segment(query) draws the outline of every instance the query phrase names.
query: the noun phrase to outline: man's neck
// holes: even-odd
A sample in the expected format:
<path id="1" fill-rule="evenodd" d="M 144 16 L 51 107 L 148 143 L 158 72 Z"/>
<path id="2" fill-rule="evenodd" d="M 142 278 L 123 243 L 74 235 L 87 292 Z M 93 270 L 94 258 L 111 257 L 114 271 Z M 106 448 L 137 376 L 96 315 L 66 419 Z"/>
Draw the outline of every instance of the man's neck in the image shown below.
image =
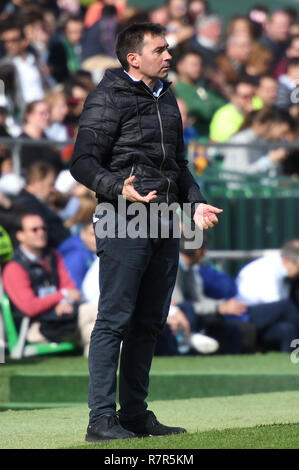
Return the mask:
<path id="1" fill-rule="evenodd" d="M 38 194 L 36 189 L 30 185 L 28 185 L 30 184 L 26 185 L 25 189 L 26 191 L 34 196 L 40 200 L 44 201 L 44 198 L 42 197 Z"/>
<path id="2" fill-rule="evenodd" d="M 20 244 L 20 248 L 27 257 L 32 260 L 41 258 L 42 254 L 42 250 L 33 248 L 31 247 L 25 246 L 22 244 Z"/>
<path id="3" fill-rule="evenodd" d="M 30 124 L 26 124 L 23 131 L 30 137 L 34 139 L 41 139 L 43 136 L 43 132 L 39 130 L 36 126 Z"/>
<path id="4" fill-rule="evenodd" d="M 196 82 L 187 76 L 186 75 L 182 75 L 180 79 L 181 82 L 187 85 L 195 85 L 196 83 Z"/>
<path id="5" fill-rule="evenodd" d="M 126 72 L 131 78 L 132 78 L 137 81 L 142 81 L 149 87 L 151 91 L 154 91 L 156 85 L 158 80 L 155 78 L 150 78 L 145 76 L 138 71 L 130 69 Z"/>

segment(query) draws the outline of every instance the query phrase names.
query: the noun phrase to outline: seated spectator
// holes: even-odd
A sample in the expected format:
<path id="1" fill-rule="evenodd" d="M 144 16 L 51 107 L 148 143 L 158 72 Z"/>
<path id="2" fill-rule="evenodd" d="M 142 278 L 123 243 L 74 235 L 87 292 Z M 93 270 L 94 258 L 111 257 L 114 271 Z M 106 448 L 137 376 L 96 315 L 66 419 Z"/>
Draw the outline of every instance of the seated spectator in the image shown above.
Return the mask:
<path id="1" fill-rule="evenodd" d="M 49 107 L 49 121 L 48 125 L 45 129 L 45 134 L 49 139 L 63 142 L 69 140 L 70 136 L 67 128 L 64 121 L 68 113 L 68 107 L 66 95 L 62 92 L 53 90 L 46 93 L 45 99 Z"/>
<path id="2" fill-rule="evenodd" d="M 82 18 L 79 16 L 68 16 L 64 25 L 64 33 L 61 39 L 51 45 L 49 55 L 48 63 L 51 73 L 58 83 L 62 83 L 72 74 L 76 73 L 80 68 L 82 60 L 82 44 L 84 25 Z"/>
<path id="3" fill-rule="evenodd" d="M 44 100 L 39 100 L 31 103 L 27 106 L 25 116 L 25 123 L 22 134 L 20 136 L 21 138 L 25 138 L 31 141 L 42 139 L 46 139 L 45 131 L 49 124 L 50 113 L 48 103 Z M 43 161 L 52 165 L 54 168 L 57 174 L 64 169 L 64 164 L 60 156 L 59 152 L 49 145 L 42 145 L 38 144 L 32 145 L 28 144 L 22 146 L 21 153 L 21 168 L 24 174 L 30 165 L 38 161 Z"/>
<path id="4" fill-rule="evenodd" d="M 42 72 L 37 63 L 35 56 L 27 51 L 28 42 L 25 36 L 23 27 L 16 16 L 11 16 L 1 23 L 1 34 L 0 38 L 4 45 L 6 56 L 0 62 L 0 77 L 4 82 L 6 86 L 6 92 L 10 97 L 13 108 L 13 113 L 18 113 L 22 115 L 27 104 L 36 100 L 40 100 L 44 97 L 46 89 L 44 85 Z"/>
<path id="5" fill-rule="evenodd" d="M 288 298 L 290 289 L 289 280 L 299 276 L 299 240 L 292 240 L 285 243 L 282 247 L 279 253 L 268 254 L 253 261 L 245 265 L 240 271 L 236 279 L 239 295 L 241 299 L 250 305 L 255 305 L 261 303 L 272 302 Z"/>
<path id="6" fill-rule="evenodd" d="M 289 41 L 288 46 L 285 52 L 285 56 L 280 60 L 275 69 L 274 72 L 275 77 L 278 78 L 282 75 L 286 73 L 286 68 L 288 60 L 293 59 L 298 59 L 299 57 L 299 33 L 298 35 L 292 36 Z"/>
<path id="7" fill-rule="evenodd" d="M 210 90 L 202 79 L 202 61 L 201 57 L 197 52 L 187 51 L 177 61 L 176 66 L 178 73 L 177 82 L 175 83 L 174 90 L 175 95 L 186 102 L 189 110 L 190 115 L 194 117 L 194 126 L 197 132 L 202 136 L 208 136 L 210 122 L 215 112 L 227 102 L 225 100 Z"/>
<path id="8" fill-rule="evenodd" d="M 235 133 L 239 130 L 243 123 L 246 115 L 251 112 L 254 108 L 253 98 L 255 94 L 255 87 L 250 81 L 242 79 L 235 84 L 231 101 L 216 111 L 212 118 L 210 126 L 210 139 L 215 142 L 225 142 Z"/>
<path id="9" fill-rule="evenodd" d="M 199 139 L 199 135 L 195 128 L 193 124 L 193 119 L 190 115 L 188 106 L 186 102 L 180 98 L 177 98 L 177 103 L 181 114 L 183 130 L 183 137 L 185 145 L 187 150 L 188 146 L 191 142 L 195 140 L 195 141 Z"/>
<path id="10" fill-rule="evenodd" d="M 182 277 L 178 281 L 183 292 L 194 299 L 195 293 L 201 291 L 199 302 L 185 302 L 178 304 L 189 320 L 192 328 L 205 327 L 201 331 L 217 339 L 220 345 L 219 353 L 226 347 L 232 348 L 238 345 L 236 331 L 234 336 L 228 327 L 237 326 L 241 335 L 241 351 L 255 352 L 255 346 L 264 350 L 279 350 L 288 353 L 291 349 L 291 341 L 299 334 L 299 317 L 295 302 L 283 295 L 275 299 L 275 296 L 269 297 L 267 302 L 263 302 L 259 299 L 252 305 L 248 298 L 240 293 L 238 281 L 236 284 L 223 273 L 220 274 L 222 286 L 219 285 L 219 273 L 214 272 L 207 277 L 201 267 L 206 249 L 205 241 L 201 250 L 183 250 L 188 256 L 183 258 L 183 262 L 196 258 L 200 266 L 195 266 L 192 275 L 185 266 L 185 272 L 180 271 L 182 254 L 180 254 L 180 267 L 177 275 Z M 294 280 L 298 279 L 298 252 L 299 244 L 298 240 L 291 243 L 292 248 L 284 246 L 284 255 L 287 259 L 286 263 L 289 276 Z M 202 317 L 200 306 L 205 304 L 210 309 L 213 301 L 218 303 L 218 310 L 221 315 L 221 319 L 214 315 L 207 315 Z M 293 298 L 298 290 L 298 283 L 293 286 Z M 272 265 L 279 274 L 278 264 L 272 261 Z M 261 276 L 266 276 L 266 270 L 262 270 Z M 177 284 L 173 293 L 175 298 Z M 270 269 L 271 261 L 266 264 Z M 257 283 L 263 284 L 258 277 Z M 208 291 L 211 297 L 205 296 Z M 270 282 L 268 285 L 271 293 Z M 232 298 L 229 294 L 235 294 Z M 253 292 L 250 286 L 249 291 Z M 229 313 L 230 308 L 233 314 Z"/>
<path id="11" fill-rule="evenodd" d="M 269 73 L 271 72 L 271 67 L 273 59 L 273 54 L 268 48 L 257 42 L 252 44 L 250 53 L 247 61 L 245 67 L 245 74 L 250 77 L 258 79 L 262 76 L 269 74 L 268 76 L 273 76 Z"/>
<path id="12" fill-rule="evenodd" d="M 299 314 L 298 305 L 294 296 L 294 289 L 291 294 L 291 287 L 298 287 L 299 265 L 299 240 L 292 240 L 285 243 L 279 253 L 275 253 L 266 255 L 251 262 L 241 269 L 236 279 L 238 290 L 238 298 L 249 306 L 248 311 L 250 321 L 254 323 L 260 337 L 260 341 L 269 348 L 274 345 L 278 346 L 279 350 L 287 352 L 291 351 L 291 340 L 298 338 L 299 328 Z"/>
<path id="13" fill-rule="evenodd" d="M 68 106 L 69 111 L 66 117 L 65 121 L 70 137 L 73 138 L 75 137 L 79 124 L 79 120 L 83 110 L 84 103 L 90 91 L 89 87 L 85 84 L 75 75 L 66 80 L 64 84 L 64 92 L 67 98 Z"/>
<path id="14" fill-rule="evenodd" d="M 60 217 L 52 210 L 50 208 L 47 202 L 50 195 L 54 190 L 54 184 L 56 176 L 56 172 L 52 166 L 44 162 L 36 162 L 29 167 L 26 176 L 26 185 L 20 192 L 17 197 L 13 199 L 12 215 L 14 218 L 14 214 L 31 211 L 40 215 L 45 221 L 48 227 L 48 245 L 52 248 L 57 248 L 64 240 L 70 236 L 69 230 L 64 226 Z"/>
<path id="15" fill-rule="evenodd" d="M 245 126 L 229 140 L 235 144 L 239 143 L 241 144 L 260 143 L 262 147 L 235 147 L 227 148 L 222 150 L 223 160 L 223 169 L 233 171 L 237 171 L 245 173 L 268 173 L 273 170 L 277 172 L 282 161 L 287 158 L 289 151 L 283 147 L 271 150 L 267 152 L 265 144 L 269 142 L 277 142 L 281 140 L 285 140 L 293 125 L 291 117 L 286 113 L 276 109 L 264 108 L 259 111 L 253 113 L 252 122 L 248 127 Z"/>
<path id="16" fill-rule="evenodd" d="M 226 37 L 228 38 L 232 36 L 245 36 L 249 37 L 253 42 L 254 38 L 254 30 L 253 25 L 249 18 L 247 16 L 241 15 L 234 15 L 230 20 L 227 27 L 226 32 Z"/>
<path id="17" fill-rule="evenodd" d="M 190 353 L 193 354 L 199 353 L 204 354 L 210 354 L 217 351 L 219 347 L 218 342 L 213 338 L 209 337 L 205 334 L 191 331 L 191 324 L 184 312 L 174 305 L 171 307 L 165 330 L 157 345 L 155 355 L 174 355 Z M 100 293 L 98 280 L 99 276 L 99 268 L 100 264 L 98 258 L 95 258 L 85 276 L 82 285 L 82 294 L 90 310 L 93 304 L 94 312 L 97 312 Z M 176 337 L 183 332 L 184 350 L 179 347 Z"/>
<path id="18" fill-rule="evenodd" d="M 95 23 L 97 21 L 101 18 L 103 9 L 105 5 L 113 5 L 117 8 L 118 17 L 120 21 L 126 12 L 127 8 L 126 3 L 122 0 L 107 0 L 104 2 L 101 0 L 97 0 L 92 2 L 87 9 L 84 20 L 84 24 L 85 28 L 91 28 Z"/>
<path id="19" fill-rule="evenodd" d="M 197 331 L 197 323 L 194 319 L 193 309 L 185 303 L 184 306 L 184 310 L 181 310 L 179 306 L 171 305 L 164 329 L 157 342 L 155 353 L 155 355 L 162 356 L 184 355 L 188 354 L 192 355 L 197 354 L 205 355 L 214 353 L 219 350 L 219 343 L 216 339 L 209 336 L 204 331 L 201 333 Z"/>
<path id="20" fill-rule="evenodd" d="M 48 66 L 47 66 L 51 36 L 44 19 L 45 12 L 43 8 L 37 5 L 29 4 L 23 6 L 19 14 L 20 21 L 24 29 L 24 34 L 28 43 L 28 49 L 35 57 L 41 71 L 44 83 L 47 89 L 48 89 L 56 84 L 55 80 L 51 75 Z"/>
<path id="21" fill-rule="evenodd" d="M 251 52 L 252 40 L 250 36 L 246 35 L 234 35 L 228 37 L 226 43 L 226 48 L 224 53 L 218 56 L 216 60 L 216 64 L 222 69 L 225 75 L 226 82 L 233 84 L 238 81 L 245 73 L 245 68 Z"/>
<path id="22" fill-rule="evenodd" d="M 257 40 L 258 39 L 263 35 L 265 31 L 265 27 L 269 19 L 269 9 L 266 5 L 260 4 L 256 5 L 253 5 L 250 9 L 248 15 L 249 18 L 252 24 L 254 32 L 254 36 Z"/>
<path id="23" fill-rule="evenodd" d="M 278 92 L 276 102 L 276 106 L 283 109 L 288 110 L 293 106 L 296 102 L 292 94 L 298 88 L 299 80 L 299 58 L 289 59 L 286 66 L 286 73 L 280 76 L 278 80 Z M 298 98 L 298 92 L 297 94 L 295 98 Z"/>
<path id="24" fill-rule="evenodd" d="M 279 62 L 284 55 L 287 47 L 287 42 L 290 38 L 290 33 L 291 19 L 289 14 L 282 10 L 274 11 L 268 19 L 265 24 L 265 31 L 259 40 L 260 43 L 269 48 L 273 55 L 273 62 L 272 64 L 274 68 Z"/>
<path id="25" fill-rule="evenodd" d="M 228 353 L 233 354 L 242 352 L 242 332 L 238 324 L 225 317 L 229 314 L 240 318 L 246 312 L 247 308 L 245 304 L 237 300 L 233 297 L 229 299 L 216 299 L 209 297 L 204 294 L 203 282 L 200 273 L 198 264 L 202 257 L 202 249 L 185 249 L 184 244 L 185 239 L 182 233 L 181 242 L 179 265 L 176 283 L 173 294 L 172 301 L 187 317 L 191 326 L 191 331 L 203 333 L 217 340 L 219 344 L 219 353 Z"/>
<path id="26" fill-rule="evenodd" d="M 187 16 L 189 20 L 190 24 L 194 26 L 198 20 L 210 14 L 210 6 L 207 0 L 190 0 L 188 3 L 187 12 Z"/>
<path id="27" fill-rule="evenodd" d="M 117 10 L 114 5 L 105 5 L 103 8 L 101 18 L 97 21 L 89 28 L 85 30 L 82 42 L 82 61 L 90 57 L 98 55 L 102 55 L 116 58 L 115 50 L 114 46 L 117 35 L 120 29 L 118 18 Z"/>
<path id="28" fill-rule="evenodd" d="M 25 214 L 20 221 L 20 226 L 16 234 L 19 244 L 11 261 L 6 264 L 3 273 L 3 280 L 4 288 L 13 305 L 25 315 L 29 316 L 32 320 L 27 335 L 27 340 L 33 343 L 40 342 L 72 340 L 84 347 L 84 351 L 88 350 L 90 335 L 90 323 L 92 327 L 96 318 L 83 316 L 79 306 L 81 294 L 76 288 L 66 269 L 62 258 L 57 251 L 50 249 L 47 245 L 47 228 L 42 218 L 34 214 Z M 16 284 L 19 289 L 14 289 Z"/>
<path id="29" fill-rule="evenodd" d="M 181 43 L 182 50 L 194 50 L 198 52 L 201 56 L 203 60 L 204 64 L 209 63 L 213 63 L 217 57 L 222 51 L 221 41 L 222 29 L 222 23 L 220 17 L 217 15 L 208 15 L 198 19 L 195 26 L 195 34 L 189 39 Z"/>
<path id="30" fill-rule="evenodd" d="M 170 0 L 167 2 L 168 12 L 168 19 L 166 25 L 165 24 L 167 33 L 166 36 L 170 48 L 176 47 L 182 43 L 190 38 L 194 34 L 194 30 L 193 26 L 188 23 L 187 16 L 187 12 L 188 4 L 187 0 Z"/>
<path id="31" fill-rule="evenodd" d="M 65 227 L 69 228 L 72 235 L 79 234 L 83 227 L 91 220 L 98 202 L 93 191 L 79 183 L 72 177 L 69 170 L 64 170 L 57 176 L 55 183 L 55 192 L 52 192 L 49 199 L 49 205 L 59 216 L 63 221 Z"/>
<path id="32" fill-rule="evenodd" d="M 64 241 L 58 248 L 63 258 L 71 277 L 75 282 L 77 289 L 81 290 L 82 283 L 87 272 L 96 257 L 95 253 L 96 249 L 95 239 L 92 222 L 85 224 L 78 235 L 74 235 Z"/>

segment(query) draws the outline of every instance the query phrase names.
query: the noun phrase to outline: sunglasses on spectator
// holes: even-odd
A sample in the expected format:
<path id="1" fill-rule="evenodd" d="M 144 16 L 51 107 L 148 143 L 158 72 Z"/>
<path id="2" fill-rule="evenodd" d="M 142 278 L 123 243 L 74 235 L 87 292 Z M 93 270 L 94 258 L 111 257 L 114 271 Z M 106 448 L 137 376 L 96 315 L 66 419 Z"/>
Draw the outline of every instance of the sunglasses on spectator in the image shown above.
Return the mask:
<path id="1" fill-rule="evenodd" d="M 39 232 L 37 231 L 42 231 L 46 232 L 47 230 L 48 229 L 44 226 L 39 226 L 41 227 L 34 227 L 30 229 L 29 230 L 35 233 Z"/>
<path id="2" fill-rule="evenodd" d="M 2 42 L 5 43 L 15 43 L 20 41 L 21 39 L 21 37 L 17 37 L 19 38 L 4 39 L 2 39 Z"/>
<path id="3" fill-rule="evenodd" d="M 249 94 L 242 94 L 238 93 L 238 95 L 239 97 L 247 100 L 251 100 L 253 97 L 253 95 Z"/>

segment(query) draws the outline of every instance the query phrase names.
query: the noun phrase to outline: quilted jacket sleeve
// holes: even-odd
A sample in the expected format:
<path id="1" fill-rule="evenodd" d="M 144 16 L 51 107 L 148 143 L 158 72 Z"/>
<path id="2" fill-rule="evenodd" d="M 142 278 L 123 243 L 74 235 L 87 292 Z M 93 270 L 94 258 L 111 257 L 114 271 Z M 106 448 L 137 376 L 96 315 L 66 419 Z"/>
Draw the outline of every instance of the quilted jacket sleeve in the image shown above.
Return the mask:
<path id="1" fill-rule="evenodd" d="M 97 89 L 88 96 L 85 103 L 83 112 L 80 121 L 79 129 L 75 145 L 70 168 L 71 173 L 76 180 L 95 192 L 100 195 L 112 200 L 122 193 L 123 181 L 120 177 L 115 175 L 106 168 L 107 161 L 111 158 L 111 151 L 115 140 L 120 130 L 120 121 L 118 109 L 114 104 L 111 94 L 106 90 L 101 90 Z"/>

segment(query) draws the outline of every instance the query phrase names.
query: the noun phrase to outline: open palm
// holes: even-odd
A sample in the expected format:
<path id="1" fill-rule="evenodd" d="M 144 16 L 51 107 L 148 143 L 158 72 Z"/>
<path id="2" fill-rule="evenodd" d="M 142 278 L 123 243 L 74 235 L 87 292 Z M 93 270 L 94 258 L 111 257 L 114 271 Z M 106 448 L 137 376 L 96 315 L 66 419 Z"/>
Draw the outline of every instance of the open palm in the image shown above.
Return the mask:
<path id="1" fill-rule="evenodd" d="M 196 225 L 202 230 L 213 228 L 218 222 L 218 218 L 216 214 L 219 214 L 223 212 L 223 210 L 207 204 L 202 203 L 198 205 L 198 206 L 193 217 L 193 219 Z"/>

